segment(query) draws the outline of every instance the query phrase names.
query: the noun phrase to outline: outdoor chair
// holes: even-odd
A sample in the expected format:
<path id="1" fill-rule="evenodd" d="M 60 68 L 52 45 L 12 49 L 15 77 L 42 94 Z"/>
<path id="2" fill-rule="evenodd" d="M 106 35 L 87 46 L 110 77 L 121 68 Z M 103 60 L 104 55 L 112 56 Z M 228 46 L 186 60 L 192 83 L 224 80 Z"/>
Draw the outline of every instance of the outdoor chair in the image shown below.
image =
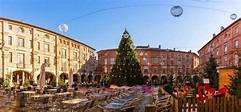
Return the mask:
<path id="1" fill-rule="evenodd" d="M 93 107 L 91 108 L 87 109 L 83 112 L 104 112 L 104 110 L 98 107 Z"/>
<path id="2" fill-rule="evenodd" d="M 67 110 L 69 108 L 67 106 L 58 101 L 55 101 L 55 107 L 56 111 L 62 112 Z"/>
<path id="3" fill-rule="evenodd" d="M 129 107 L 125 107 L 120 110 L 122 112 L 133 112 L 135 107 L 133 106 L 127 106 Z"/>
<path id="4" fill-rule="evenodd" d="M 157 112 L 169 112 L 171 108 L 171 104 L 169 103 L 165 104 L 167 105 L 157 106 Z"/>
<path id="5" fill-rule="evenodd" d="M 91 102 L 90 101 L 86 101 L 88 102 L 78 104 L 73 110 L 76 111 L 80 112 L 84 112 L 85 110 L 89 108 Z"/>

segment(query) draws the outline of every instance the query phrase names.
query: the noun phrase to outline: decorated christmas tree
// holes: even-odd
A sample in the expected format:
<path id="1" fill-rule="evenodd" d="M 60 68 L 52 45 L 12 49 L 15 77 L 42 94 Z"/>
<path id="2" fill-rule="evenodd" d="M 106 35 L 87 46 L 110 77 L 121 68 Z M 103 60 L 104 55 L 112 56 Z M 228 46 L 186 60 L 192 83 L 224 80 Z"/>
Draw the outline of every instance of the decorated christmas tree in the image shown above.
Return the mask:
<path id="1" fill-rule="evenodd" d="M 204 78 L 209 78 L 210 86 L 210 88 L 214 88 L 218 89 L 219 85 L 218 86 L 219 80 L 219 76 L 217 70 L 218 65 L 217 64 L 216 60 L 211 53 L 211 57 L 210 55 L 209 60 L 206 64 L 205 69 L 204 67 L 204 71 L 205 75 L 204 73 Z"/>
<path id="2" fill-rule="evenodd" d="M 241 98 L 241 67 L 240 66 L 235 68 L 236 70 L 236 71 L 234 75 L 229 75 L 230 80 L 228 85 L 225 86 L 228 88 L 228 93 L 231 95 L 235 95 L 239 97 L 237 98 Z"/>
<path id="3" fill-rule="evenodd" d="M 135 47 L 129 34 L 127 30 L 125 30 L 122 36 L 117 53 L 118 53 L 116 58 L 115 63 L 112 68 L 112 70 L 110 74 L 110 84 L 121 86 L 125 85 L 130 86 L 136 85 L 138 84 L 142 84 L 144 80 L 143 81 L 143 76 L 141 72 L 139 61 L 137 57 L 137 55 L 135 51 Z"/>

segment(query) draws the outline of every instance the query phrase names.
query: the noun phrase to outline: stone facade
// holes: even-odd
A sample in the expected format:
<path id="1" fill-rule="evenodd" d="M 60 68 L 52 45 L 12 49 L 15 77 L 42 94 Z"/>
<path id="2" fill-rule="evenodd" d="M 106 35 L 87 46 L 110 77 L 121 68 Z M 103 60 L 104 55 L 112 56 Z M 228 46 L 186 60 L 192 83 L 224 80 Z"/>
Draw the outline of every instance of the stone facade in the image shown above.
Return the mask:
<path id="1" fill-rule="evenodd" d="M 77 74 L 77 77 L 82 74 L 94 74 L 95 64 L 95 57 L 94 55 L 95 49 L 83 43 L 77 41 L 71 38 L 57 33 L 46 29 L 23 22 L 12 20 L 5 18 L 0 18 L 0 57 L 1 55 L 0 62 L 2 66 L 0 66 L 0 78 L 4 78 L 5 74 L 13 74 L 13 82 L 20 83 L 27 78 L 33 82 L 37 82 L 38 75 L 40 74 L 40 68 L 43 63 L 46 65 L 46 74 L 50 79 L 54 78 L 58 83 L 59 76 L 62 74 L 68 77 L 69 70 L 72 68 L 74 70 L 74 74 Z"/>

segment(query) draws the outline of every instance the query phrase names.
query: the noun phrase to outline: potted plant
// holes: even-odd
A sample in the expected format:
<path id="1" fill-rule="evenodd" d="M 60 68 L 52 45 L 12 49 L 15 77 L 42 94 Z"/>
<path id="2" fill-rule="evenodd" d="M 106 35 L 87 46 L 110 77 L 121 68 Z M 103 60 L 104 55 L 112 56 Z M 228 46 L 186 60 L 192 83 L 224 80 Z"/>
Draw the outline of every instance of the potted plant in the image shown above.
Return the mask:
<path id="1" fill-rule="evenodd" d="M 60 79 L 59 84 L 65 93 L 67 90 L 67 85 L 64 80 L 65 79 Z"/>
<path id="2" fill-rule="evenodd" d="M 29 90 L 31 89 L 29 80 L 27 79 L 25 79 L 24 86 L 26 88 Z"/>

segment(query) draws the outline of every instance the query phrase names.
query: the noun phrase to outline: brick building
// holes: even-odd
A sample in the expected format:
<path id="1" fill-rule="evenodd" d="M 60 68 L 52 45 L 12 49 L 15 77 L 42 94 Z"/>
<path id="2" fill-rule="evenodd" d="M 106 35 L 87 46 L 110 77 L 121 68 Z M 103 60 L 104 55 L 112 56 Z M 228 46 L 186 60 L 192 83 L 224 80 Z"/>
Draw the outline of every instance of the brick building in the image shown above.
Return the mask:
<path id="1" fill-rule="evenodd" d="M 227 27 L 220 27 L 220 33 L 216 34 L 218 35 L 213 34 L 213 38 L 208 42 L 198 51 L 200 60 L 200 69 L 203 73 L 203 68 L 206 62 L 208 61 L 211 54 L 216 58 L 217 64 L 219 65 L 219 69 L 220 68 L 237 65 L 239 60 L 240 55 L 241 45 L 239 44 L 241 41 L 241 31 L 238 30 L 241 29 L 241 18 L 240 18 L 234 22 Z"/>
<path id="2" fill-rule="evenodd" d="M 137 46 L 135 50 L 136 50 L 137 55 L 140 62 L 142 74 L 149 77 L 150 80 L 153 76 L 157 76 L 159 78 L 164 75 L 168 75 L 173 74 L 177 76 L 177 75 L 184 76 L 188 74 L 192 74 L 194 73 L 194 69 L 196 69 L 199 64 L 199 57 L 194 53 L 190 51 L 187 52 L 183 51 L 176 51 L 174 48 L 173 50 L 169 49 L 161 49 L 161 46 L 157 47 L 158 48 L 153 48 L 148 45 L 149 46 Z M 111 71 L 112 66 L 115 62 L 115 58 L 117 55 L 117 49 L 107 49 L 105 50 L 101 50 L 97 52 L 98 54 L 98 65 L 96 73 L 100 74 L 101 75 L 109 75 Z"/>

